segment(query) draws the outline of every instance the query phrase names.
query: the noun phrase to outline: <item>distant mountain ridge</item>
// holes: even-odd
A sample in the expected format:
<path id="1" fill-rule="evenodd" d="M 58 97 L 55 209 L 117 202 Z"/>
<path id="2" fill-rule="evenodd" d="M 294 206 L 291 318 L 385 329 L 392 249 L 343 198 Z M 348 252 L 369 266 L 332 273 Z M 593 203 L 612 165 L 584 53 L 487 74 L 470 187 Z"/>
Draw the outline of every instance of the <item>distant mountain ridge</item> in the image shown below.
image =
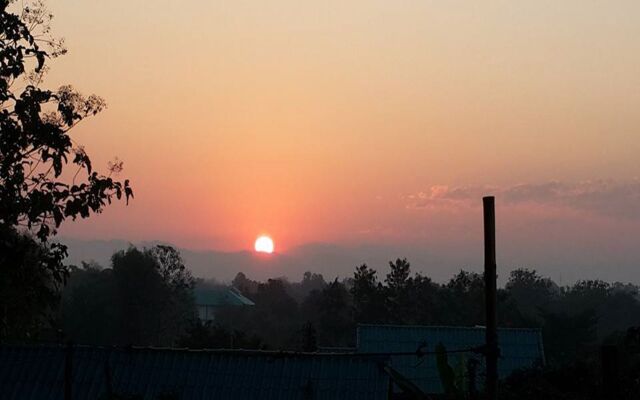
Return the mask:
<path id="1" fill-rule="evenodd" d="M 364 263 L 376 270 L 378 279 L 383 281 L 388 270 L 388 262 L 397 258 L 407 258 L 411 264 L 412 273 L 419 272 L 440 283 L 446 282 L 462 269 L 469 271 L 482 272 L 482 250 L 481 245 L 476 249 L 444 249 L 421 247 L 406 247 L 372 244 L 350 245 L 340 245 L 329 243 L 309 243 L 289 250 L 285 253 L 264 254 L 251 251 L 239 251 L 197 250 L 175 247 L 180 250 L 184 260 L 195 276 L 229 283 L 239 271 L 253 279 L 262 280 L 275 277 L 285 277 L 293 281 L 299 281 L 306 270 L 319 273 L 327 280 L 352 276 L 354 269 Z M 511 270 L 521 267 L 531 268 L 561 284 L 572 284 L 579 279 L 602 279 L 609 282 L 615 281 L 640 283 L 640 273 L 634 260 L 605 265 L 597 259 L 585 259 L 578 263 L 542 254 L 513 252 L 509 255 L 501 255 L 498 260 L 498 277 L 500 285 L 505 284 Z M 68 264 L 78 265 L 83 261 L 94 261 L 108 268 L 113 253 L 133 245 L 140 247 L 150 247 L 160 243 L 169 244 L 161 241 L 91 240 L 63 237 L 57 239 L 69 246 Z"/>
<path id="2" fill-rule="evenodd" d="M 380 270 L 379 278 L 384 279 L 389 261 L 399 257 L 407 257 L 416 267 L 426 265 L 425 260 L 417 255 L 403 254 L 403 250 L 386 247 L 367 245 L 348 247 L 325 243 L 312 243 L 291 249 L 288 253 L 260 254 L 249 251 L 228 252 L 212 250 L 194 250 L 177 247 L 180 251 L 186 264 L 192 271 L 195 276 L 229 282 L 239 271 L 254 279 L 264 279 L 283 276 L 293 280 L 299 280 L 305 271 L 322 273 L 326 279 L 342 278 L 351 276 L 356 266 L 366 263 Z M 139 247 L 149 247 L 167 242 L 157 241 L 130 242 L 125 240 L 87 240 L 62 237 L 58 240 L 69 247 L 68 264 L 78 265 L 82 262 L 94 261 L 105 267 L 109 267 L 111 256 L 114 252 L 125 249 L 132 245 Z M 452 274 L 452 266 L 439 264 L 439 271 L 423 271 L 433 277 L 448 279 Z"/>

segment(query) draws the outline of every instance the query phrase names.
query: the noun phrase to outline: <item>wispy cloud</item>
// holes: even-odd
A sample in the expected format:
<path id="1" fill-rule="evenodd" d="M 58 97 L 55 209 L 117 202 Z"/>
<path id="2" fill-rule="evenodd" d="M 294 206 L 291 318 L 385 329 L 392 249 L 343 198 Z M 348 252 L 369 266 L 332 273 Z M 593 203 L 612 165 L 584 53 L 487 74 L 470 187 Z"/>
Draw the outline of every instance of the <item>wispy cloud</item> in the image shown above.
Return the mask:
<path id="1" fill-rule="evenodd" d="M 478 185 L 458 186 L 454 187 L 441 185 L 431 187 L 427 190 L 405 196 L 406 206 L 412 209 L 435 209 L 457 207 L 474 207 L 480 205 L 480 198 L 484 195 L 492 194 L 496 196 L 498 201 L 506 205 L 514 205 L 527 204 L 566 208 L 617 218 L 640 219 L 640 180 L 636 179 L 626 181 L 604 180 L 596 180 L 577 182 L 569 182 L 553 181 L 531 184 L 521 184 L 501 187 Z"/>

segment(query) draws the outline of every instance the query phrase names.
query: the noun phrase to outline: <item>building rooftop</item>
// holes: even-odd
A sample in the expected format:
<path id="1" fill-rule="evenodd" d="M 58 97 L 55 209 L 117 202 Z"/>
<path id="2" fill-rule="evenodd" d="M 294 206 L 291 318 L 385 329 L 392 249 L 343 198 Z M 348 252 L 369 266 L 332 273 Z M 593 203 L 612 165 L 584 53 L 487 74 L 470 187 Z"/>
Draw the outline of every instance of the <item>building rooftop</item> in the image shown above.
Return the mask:
<path id="1" fill-rule="evenodd" d="M 174 398 L 182 400 L 205 399 L 387 399 L 389 379 L 382 369 L 383 360 L 375 357 L 364 357 L 352 354 L 320 354 L 230 350 L 199 350 L 79 346 L 69 347 L 55 346 L 0 346 L 0 391 L 3 399 L 19 399 L 58 400 L 64 398 L 65 358 L 70 353 L 72 369 L 72 391 L 74 400 L 106 398 L 109 393 L 128 398 L 134 396 L 141 399 Z"/>
<path id="2" fill-rule="evenodd" d="M 426 352 L 433 352 L 438 344 L 442 343 L 448 352 L 480 347 L 485 344 L 485 327 L 415 326 L 381 325 L 359 325 L 357 329 L 357 351 L 361 353 L 378 353 L 415 352 L 420 346 L 425 345 L 422 350 Z M 515 370 L 544 364 L 544 356 L 541 332 L 539 329 L 504 329 L 498 328 L 498 337 L 501 356 L 498 361 L 499 377 L 504 379 Z M 390 363 L 396 370 L 419 387 L 425 393 L 443 393 L 435 358 L 432 354 L 421 358 L 411 355 L 392 356 Z M 454 368 L 465 368 L 467 360 L 472 358 L 478 361 L 478 378 L 484 375 L 484 358 L 475 351 L 448 354 L 448 362 Z"/>
<path id="3" fill-rule="evenodd" d="M 221 287 L 217 288 L 195 288 L 196 305 L 217 306 L 255 306 L 254 302 L 243 295 L 236 289 L 232 287 Z"/>

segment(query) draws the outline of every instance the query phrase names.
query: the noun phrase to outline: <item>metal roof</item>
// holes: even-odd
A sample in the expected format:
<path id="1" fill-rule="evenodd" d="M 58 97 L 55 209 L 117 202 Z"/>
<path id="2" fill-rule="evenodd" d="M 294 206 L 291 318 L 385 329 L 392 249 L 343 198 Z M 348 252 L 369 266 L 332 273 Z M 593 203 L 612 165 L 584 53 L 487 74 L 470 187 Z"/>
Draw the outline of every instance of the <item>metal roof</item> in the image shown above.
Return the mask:
<path id="1" fill-rule="evenodd" d="M 462 350 L 482 346 L 485 342 L 485 327 L 412 326 L 382 325 L 359 325 L 357 331 L 357 351 L 361 353 L 404 352 L 415 352 L 424 342 L 427 346 L 421 350 L 432 353 L 438 344 L 442 343 L 448 351 Z M 515 370 L 544 364 L 544 357 L 541 331 L 537 329 L 508 329 L 498 328 L 498 339 L 502 357 L 498 360 L 499 378 L 505 378 Z M 414 383 L 426 393 L 443 393 L 434 355 L 427 355 L 420 359 L 416 356 L 392 356 L 390 364 L 403 375 Z M 473 352 L 448 354 L 449 363 L 455 370 L 458 365 L 464 365 L 468 359 L 473 358 L 479 361 L 478 378 L 484 377 L 484 361 L 482 356 Z"/>
<path id="2" fill-rule="evenodd" d="M 106 398 L 109 380 L 113 394 L 120 396 L 136 396 L 141 399 L 156 399 L 160 396 L 173 396 L 181 400 L 206 399 L 387 399 L 389 379 L 382 370 L 379 359 L 351 354 L 321 354 L 226 350 L 194 350 L 74 346 L 71 351 L 73 372 L 72 391 L 74 400 Z M 2 399 L 29 400 L 63 399 L 66 346 L 0 346 L 0 391 Z"/>
<path id="3" fill-rule="evenodd" d="M 211 288 L 213 289 L 196 288 L 194 292 L 195 292 L 196 305 L 217 306 L 255 306 L 254 302 L 241 294 L 237 289 L 224 287 L 225 288 Z"/>

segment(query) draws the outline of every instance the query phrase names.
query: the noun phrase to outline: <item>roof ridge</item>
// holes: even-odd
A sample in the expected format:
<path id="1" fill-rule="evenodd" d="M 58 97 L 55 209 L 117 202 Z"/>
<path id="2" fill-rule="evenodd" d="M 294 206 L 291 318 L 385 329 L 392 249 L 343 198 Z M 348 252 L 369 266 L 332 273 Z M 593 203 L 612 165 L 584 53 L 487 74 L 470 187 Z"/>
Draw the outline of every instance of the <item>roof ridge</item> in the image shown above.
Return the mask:
<path id="1" fill-rule="evenodd" d="M 414 325 L 392 324 L 379 324 L 359 323 L 356 328 L 365 327 L 394 328 L 408 328 L 414 329 L 418 328 L 423 329 L 447 329 L 470 330 L 484 330 L 487 328 L 484 326 L 462 326 L 440 325 Z M 541 331 L 541 328 L 521 328 L 501 327 L 496 328 L 500 331 L 533 331 L 537 332 Z"/>
<path id="2" fill-rule="evenodd" d="M 354 356 L 358 358 L 365 358 L 362 354 L 351 352 L 306 352 L 287 350 L 269 350 L 247 349 L 195 349 L 175 347 L 135 346 L 101 345 L 81 344 L 71 344 L 74 349 L 105 350 L 128 351 L 161 351 L 178 353 L 205 354 L 236 355 L 245 355 L 287 357 L 311 357 Z M 36 343 L 32 344 L 22 343 L 20 344 L 0 344 L 0 349 L 22 348 L 39 349 L 66 349 L 70 344 L 45 343 Z"/>

